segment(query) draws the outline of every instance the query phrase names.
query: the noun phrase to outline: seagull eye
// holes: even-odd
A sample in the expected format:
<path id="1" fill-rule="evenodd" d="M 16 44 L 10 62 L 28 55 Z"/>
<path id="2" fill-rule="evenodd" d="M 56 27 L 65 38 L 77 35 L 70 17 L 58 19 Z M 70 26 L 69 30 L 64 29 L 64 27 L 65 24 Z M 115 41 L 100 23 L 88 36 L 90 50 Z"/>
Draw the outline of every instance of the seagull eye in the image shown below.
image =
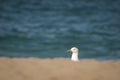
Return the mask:
<path id="1" fill-rule="evenodd" d="M 75 50 L 77 49 L 72 49 Z"/>

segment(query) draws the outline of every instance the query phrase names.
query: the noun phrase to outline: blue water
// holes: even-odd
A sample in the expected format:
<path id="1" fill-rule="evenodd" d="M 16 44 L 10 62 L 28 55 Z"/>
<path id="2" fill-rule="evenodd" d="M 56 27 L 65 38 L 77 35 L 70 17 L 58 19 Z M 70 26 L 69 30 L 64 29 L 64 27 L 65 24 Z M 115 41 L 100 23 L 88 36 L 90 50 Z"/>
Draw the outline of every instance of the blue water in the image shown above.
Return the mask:
<path id="1" fill-rule="evenodd" d="M 71 55 L 66 53 L 66 50 L 74 46 L 78 47 L 80 51 L 79 56 L 79 58 L 84 58 L 91 59 L 89 58 L 102 59 L 120 59 L 120 0 L 4 0 L 0 1 L 0 56 L 17 57 L 36 57 L 45 58 L 66 57 L 70 57 Z"/>

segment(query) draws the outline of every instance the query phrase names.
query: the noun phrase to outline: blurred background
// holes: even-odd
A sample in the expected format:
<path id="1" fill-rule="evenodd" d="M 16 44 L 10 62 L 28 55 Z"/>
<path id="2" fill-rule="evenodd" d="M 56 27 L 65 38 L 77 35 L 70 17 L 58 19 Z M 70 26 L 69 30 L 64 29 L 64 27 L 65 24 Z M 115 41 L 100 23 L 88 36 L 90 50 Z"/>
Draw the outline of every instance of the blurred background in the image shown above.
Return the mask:
<path id="1" fill-rule="evenodd" d="M 0 0 L 0 56 L 17 57 L 30 57 L 49 58 L 64 57 L 68 57 L 72 56 L 65 51 L 70 48 L 75 46 L 79 48 L 80 51 L 79 58 L 85 59 L 89 59 L 93 58 L 98 59 L 120 59 L 120 0 Z"/>

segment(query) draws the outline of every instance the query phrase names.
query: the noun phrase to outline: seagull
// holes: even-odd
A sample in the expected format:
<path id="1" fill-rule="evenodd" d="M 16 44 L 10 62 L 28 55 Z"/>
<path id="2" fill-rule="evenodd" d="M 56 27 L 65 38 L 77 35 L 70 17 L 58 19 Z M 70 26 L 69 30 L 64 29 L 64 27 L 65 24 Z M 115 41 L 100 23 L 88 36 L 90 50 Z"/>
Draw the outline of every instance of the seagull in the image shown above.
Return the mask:
<path id="1" fill-rule="evenodd" d="M 79 51 L 78 48 L 74 47 L 70 48 L 72 49 L 67 50 L 68 53 L 72 53 L 71 60 L 74 61 L 79 61 L 78 55 Z"/>

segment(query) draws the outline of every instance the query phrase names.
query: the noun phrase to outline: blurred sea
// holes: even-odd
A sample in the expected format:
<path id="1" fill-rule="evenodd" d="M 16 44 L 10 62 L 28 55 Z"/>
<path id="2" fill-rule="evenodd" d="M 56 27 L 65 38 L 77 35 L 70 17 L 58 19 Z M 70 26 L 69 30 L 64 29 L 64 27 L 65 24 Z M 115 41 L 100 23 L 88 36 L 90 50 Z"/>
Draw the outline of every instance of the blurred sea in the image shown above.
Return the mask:
<path id="1" fill-rule="evenodd" d="M 71 55 L 66 53 L 66 50 L 74 46 L 78 47 L 80 50 L 79 58 L 83 58 L 91 59 L 89 58 L 102 59 L 120 59 L 120 0 L 0 0 L 0 56 L 17 57 L 36 57 L 45 58 L 66 57 L 70 57 Z"/>

